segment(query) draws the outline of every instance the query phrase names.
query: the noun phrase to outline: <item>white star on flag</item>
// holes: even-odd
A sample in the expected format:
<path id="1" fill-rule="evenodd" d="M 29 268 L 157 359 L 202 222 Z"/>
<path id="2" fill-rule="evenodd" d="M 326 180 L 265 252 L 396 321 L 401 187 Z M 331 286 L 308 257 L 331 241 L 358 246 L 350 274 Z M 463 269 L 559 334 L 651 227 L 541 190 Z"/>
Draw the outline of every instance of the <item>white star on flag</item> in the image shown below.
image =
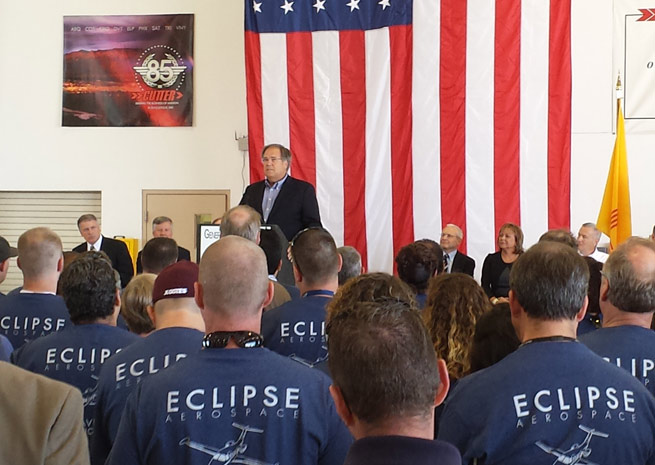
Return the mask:
<path id="1" fill-rule="evenodd" d="M 285 11 L 285 15 L 291 11 L 292 12 L 294 11 L 292 7 L 292 6 L 294 2 L 290 2 L 287 0 L 285 0 L 284 4 L 279 7 Z"/>
<path id="2" fill-rule="evenodd" d="M 351 10 L 351 12 L 355 10 L 353 9 L 358 9 L 359 11 L 359 5 L 360 0 L 351 0 L 350 2 L 346 4 Z"/>
<path id="3" fill-rule="evenodd" d="M 390 7 L 390 0 L 382 0 L 377 4 L 381 5 L 383 10 L 387 9 L 386 8 L 386 7 Z"/>
<path id="4" fill-rule="evenodd" d="M 262 3 L 257 3 L 257 2 L 253 0 L 253 8 L 255 12 L 259 12 L 260 13 L 262 12 L 261 7 Z"/>
<path id="5" fill-rule="evenodd" d="M 317 14 L 320 10 L 325 10 L 325 6 L 324 5 L 326 0 L 316 0 L 316 3 L 312 6 L 317 9 L 316 10 Z"/>

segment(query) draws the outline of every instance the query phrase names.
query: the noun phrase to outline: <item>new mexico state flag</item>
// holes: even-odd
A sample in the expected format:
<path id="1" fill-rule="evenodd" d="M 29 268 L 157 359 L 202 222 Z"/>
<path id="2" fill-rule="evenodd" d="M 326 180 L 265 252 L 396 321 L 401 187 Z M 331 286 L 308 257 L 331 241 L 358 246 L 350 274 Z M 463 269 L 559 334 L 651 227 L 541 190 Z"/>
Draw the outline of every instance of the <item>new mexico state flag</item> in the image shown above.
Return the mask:
<path id="1" fill-rule="evenodd" d="M 631 226 L 631 213 L 628 176 L 627 155 L 624 128 L 624 119 L 620 99 L 617 102 L 617 124 L 616 139 L 603 198 L 597 222 L 597 228 L 610 237 L 610 251 L 632 235 Z"/>

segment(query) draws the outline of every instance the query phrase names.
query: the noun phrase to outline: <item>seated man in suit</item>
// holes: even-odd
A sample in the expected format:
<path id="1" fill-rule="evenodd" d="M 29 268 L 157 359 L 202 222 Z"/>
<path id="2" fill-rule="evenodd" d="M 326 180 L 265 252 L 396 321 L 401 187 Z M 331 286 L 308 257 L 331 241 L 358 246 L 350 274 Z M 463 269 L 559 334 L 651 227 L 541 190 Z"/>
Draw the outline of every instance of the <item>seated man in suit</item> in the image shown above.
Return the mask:
<path id="1" fill-rule="evenodd" d="M 462 253 L 457 250 L 463 238 L 463 232 L 457 225 L 451 224 L 447 224 L 443 229 L 441 235 L 440 244 L 444 253 L 444 272 L 448 273 L 461 272 L 473 276 L 475 267 L 475 261 L 470 257 Z"/>
<path id="2" fill-rule="evenodd" d="M 154 238 L 162 237 L 173 239 L 173 222 L 171 218 L 164 216 L 159 216 L 154 218 L 152 224 L 152 232 Z M 177 261 L 184 260 L 191 261 L 190 251 L 183 247 L 177 246 L 178 253 L 177 254 Z M 142 251 L 140 251 L 137 256 L 136 264 L 137 274 L 143 273 L 142 258 Z"/>
<path id="3" fill-rule="evenodd" d="M 103 251 L 110 258 L 113 268 L 120 274 L 121 284 L 123 288 L 127 285 L 134 274 L 134 269 L 130 255 L 126 245 L 124 242 L 103 236 L 95 215 L 91 214 L 84 214 L 78 219 L 77 224 L 79 232 L 86 241 L 74 248 L 72 251 L 82 253 L 88 251 Z"/>

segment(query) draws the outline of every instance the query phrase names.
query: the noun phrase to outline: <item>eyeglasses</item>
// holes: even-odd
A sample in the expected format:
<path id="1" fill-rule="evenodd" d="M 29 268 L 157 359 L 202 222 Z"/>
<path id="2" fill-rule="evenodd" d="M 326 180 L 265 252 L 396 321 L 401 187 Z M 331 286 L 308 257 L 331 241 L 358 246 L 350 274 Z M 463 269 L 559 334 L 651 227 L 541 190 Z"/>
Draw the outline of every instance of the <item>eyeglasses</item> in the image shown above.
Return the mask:
<path id="1" fill-rule="evenodd" d="M 262 159 L 262 163 L 265 164 L 269 162 L 275 163 L 282 160 L 282 158 L 269 158 L 265 157 L 263 158 Z"/>
<path id="2" fill-rule="evenodd" d="M 293 237 L 290 242 L 290 256 L 291 262 L 295 264 L 295 265 L 302 274 L 300 267 L 296 260 L 294 259 L 294 255 L 293 251 L 294 245 L 299 239 L 302 235 L 308 231 L 315 230 L 328 232 L 323 228 L 319 226 L 312 226 L 301 230 L 297 233 Z"/>
<path id="3" fill-rule="evenodd" d="M 202 344 L 203 348 L 225 348 L 231 338 L 232 338 L 237 345 L 242 348 L 255 348 L 263 346 L 263 338 L 260 334 L 250 331 L 218 331 L 207 334 L 203 339 Z"/>

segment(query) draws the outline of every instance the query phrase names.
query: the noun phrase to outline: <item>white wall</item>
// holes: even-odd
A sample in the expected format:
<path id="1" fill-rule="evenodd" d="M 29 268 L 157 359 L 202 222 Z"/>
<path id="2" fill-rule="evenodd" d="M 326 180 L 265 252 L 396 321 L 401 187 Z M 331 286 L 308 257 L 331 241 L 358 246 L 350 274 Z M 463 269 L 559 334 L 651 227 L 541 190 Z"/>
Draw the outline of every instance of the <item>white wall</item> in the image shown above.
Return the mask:
<path id="1" fill-rule="evenodd" d="M 245 81 L 243 47 L 243 0 L 157 0 L 94 2 L 78 0 L 35 1 L 0 0 L 0 157 L 2 161 L 0 190 L 102 190 L 104 233 L 140 237 L 141 189 L 226 188 L 232 190 L 232 204 L 237 203 L 243 188 L 242 173 L 243 155 L 237 149 L 233 133 L 246 134 Z M 195 79 L 194 126 L 189 128 L 61 128 L 62 16 L 70 14 L 137 14 L 174 12 L 195 13 Z M 595 220 L 599 209 L 614 141 L 612 130 L 612 102 L 616 70 L 612 70 L 612 3 L 594 0 L 573 0 L 573 78 L 572 193 L 571 225 L 575 232 L 581 223 Z M 655 220 L 650 199 L 655 197 L 651 173 L 655 173 L 655 135 L 630 135 L 629 121 L 626 125 L 632 201 L 633 233 L 647 236 Z"/>
<path id="2" fill-rule="evenodd" d="M 596 220 L 601 203 L 615 139 L 613 131 L 614 92 L 618 69 L 612 69 L 612 52 L 613 2 L 599 2 L 595 0 L 573 0 L 572 17 L 573 94 L 571 226 L 575 233 L 582 222 Z M 632 234 L 644 236 L 649 235 L 655 222 L 652 200 L 655 196 L 655 185 L 650 177 L 655 171 L 655 134 L 630 134 L 630 121 L 625 123 L 632 211 Z"/>
<path id="3" fill-rule="evenodd" d="M 234 133 L 246 134 L 245 77 L 243 43 L 243 0 L 156 0 L 138 1 L 116 0 L 105 2 L 83 0 L 31 1 L 0 0 L 0 146 L 1 172 L 0 190 L 102 190 L 103 232 L 108 235 L 118 234 L 141 238 L 141 189 L 230 189 L 232 203 L 238 203 L 243 187 L 241 174 L 244 154 L 238 151 Z M 187 128 L 87 128 L 61 127 L 63 16 L 93 14 L 146 14 L 178 13 L 195 13 L 194 76 L 194 124 Z"/>

